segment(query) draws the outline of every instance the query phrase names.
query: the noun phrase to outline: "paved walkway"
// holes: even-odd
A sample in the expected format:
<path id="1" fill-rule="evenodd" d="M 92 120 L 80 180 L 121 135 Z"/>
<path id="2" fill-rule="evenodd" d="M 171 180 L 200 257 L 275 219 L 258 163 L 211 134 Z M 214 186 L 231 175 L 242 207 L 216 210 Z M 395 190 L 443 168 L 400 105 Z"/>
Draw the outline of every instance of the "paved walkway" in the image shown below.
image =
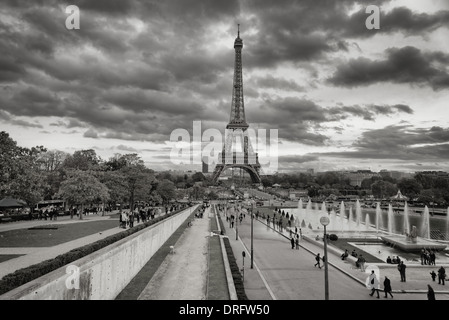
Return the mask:
<path id="1" fill-rule="evenodd" d="M 142 291 L 137 300 L 205 300 L 206 298 L 208 263 L 208 239 L 210 236 L 209 219 L 214 218 L 209 206 L 205 211 L 203 217 L 194 219 L 191 227 L 187 227 L 174 245 L 174 253 L 167 256 L 143 291 Z"/>
<path id="2" fill-rule="evenodd" d="M 391 281 L 393 289 L 393 294 L 400 294 L 400 297 L 395 296 L 401 300 L 414 299 L 426 299 L 427 285 L 430 284 L 434 290 L 439 300 L 449 300 L 449 282 L 445 285 L 439 285 L 437 281 L 433 282 L 430 276 L 430 271 L 434 270 L 436 272 L 440 265 L 432 266 L 423 266 L 417 263 L 407 263 L 407 282 L 401 282 L 399 273 L 395 265 L 383 263 L 367 263 L 365 273 L 355 267 L 355 258 L 351 257 L 346 260 L 341 260 L 340 255 L 344 252 L 328 244 L 328 249 L 329 265 L 346 275 L 354 280 L 354 285 L 365 287 L 367 278 L 372 269 L 380 276 L 381 289 L 383 289 L 382 283 L 386 275 Z M 249 272 L 249 266 L 250 248 L 241 241 L 230 241 L 240 269 L 242 269 L 245 262 L 245 290 L 250 300 L 256 300 L 277 299 L 271 291 L 264 278 L 262 272 Z M 311 262 L 319 251 L 322 257 L 324 253 L 324 246 L 322 240 L 316 240 L 312 237 L 305 235 L 303 239 L 300 243 L 301 247 L 309 252 L 311 257 Z M 280 236 L 284 238 L 287 246 L 289 245 L 290 234 L 289 230 L 277 231 Z M 236 231 L 225 224 L 228 236 L 234 240 L 236 236 Z M 260 223 L 266 225 L 265 221 L 255 219 L 253 223 Z M 244 263 L 241 252 L 246 251 L 246 258 Z M 243 222 L 249 224 L 250 218 Z M 448 271 L 449 265 L 443 265 Z M 257 260 L 254 267 L 257 269 Z"/>

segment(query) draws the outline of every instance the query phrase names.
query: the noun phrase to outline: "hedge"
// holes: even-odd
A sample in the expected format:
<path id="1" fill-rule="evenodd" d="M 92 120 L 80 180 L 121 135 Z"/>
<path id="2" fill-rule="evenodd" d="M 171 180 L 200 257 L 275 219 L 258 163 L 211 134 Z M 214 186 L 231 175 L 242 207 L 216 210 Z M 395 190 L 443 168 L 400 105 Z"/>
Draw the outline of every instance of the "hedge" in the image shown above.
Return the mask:
<path id="1" fill-rule="evenodd" d="M 244 285 L 242 277 L 242 274 L 241 274 L 231 247 L 230 243 L 229 238 L 225 237 L 223 237 L 225 247 L 228 258 L 231 271 L 238 300 L 248 300 L 244 289 Z"/>
<path id="2" fill-rule="evenodd" d="M 230 267 L 237 296 L 238 300 L 249 300 L 245 292 L 244 287 L 243 279 L 241 274 L 231 247 L 230 242 L 228 237 L 223 237 L 224 244 Z M 218 213 L 218 218 L 221 230 L 225 233 L 225 229 L 220 215 Z"/>
<path id="3" fill-rule="evenodd" d="M 0 295 L 12 290 L 22 285 L 40 277 L 81 258 L 131 235 L 158 222 L 168 218 L 176 214 L 185 209 L 185 208 L 168 213 L 161 217 L 157 217 L 144 223 L 92 243 L 72 250 L 56 257 L 25 268 L 20 269 L 3 277 L 0 281 Z"/>

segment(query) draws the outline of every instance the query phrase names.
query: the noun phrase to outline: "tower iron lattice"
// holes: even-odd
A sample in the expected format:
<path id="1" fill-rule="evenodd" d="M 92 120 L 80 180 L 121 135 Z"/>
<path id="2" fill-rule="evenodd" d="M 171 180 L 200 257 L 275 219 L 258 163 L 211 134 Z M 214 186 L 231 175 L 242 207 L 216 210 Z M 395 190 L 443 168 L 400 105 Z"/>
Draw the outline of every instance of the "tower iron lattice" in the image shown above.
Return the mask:
<path id="1" fill-rule="evenodd" d="M 243 83 L 242 70 L 242 54 L 243 42 L 240 36 L 239 26 L 238 29 L 238 35 L 234 42 L 235 56 L 233 86 L 230 120 L 226 127 L 225 142 L 222 153 L 219 154 L 217 163 L 212 177 L 216 183 L 221 173 L 230 168 L 240 168 L 249 173 L 253 183 L 261 184 L 260 171 L 260 164 L 258 158 L 258 154 L 253 150 L 248 132 L 249 125 L 246 120 L 244 105 Z M 240 141 L 240 149 L 238 146 L 237 141 Z"/>

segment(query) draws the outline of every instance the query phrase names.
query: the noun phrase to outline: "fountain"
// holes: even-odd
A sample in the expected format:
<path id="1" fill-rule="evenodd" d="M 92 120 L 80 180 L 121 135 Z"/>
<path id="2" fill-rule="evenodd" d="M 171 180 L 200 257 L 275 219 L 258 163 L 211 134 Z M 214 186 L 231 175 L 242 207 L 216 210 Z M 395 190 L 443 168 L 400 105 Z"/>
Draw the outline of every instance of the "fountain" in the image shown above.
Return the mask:
<path id="1" fill-rule="evenodd" d="M 356 239 L 361 237 L 365 239 L 369 237 L 383 241 L 383 246 L 389 246 L 391 251 L 396 249 L 411 253 L 420 250 L 424 247 L 439 250 L 445 250 L 448 244 L 430 240 L 430 229 L 429 210 L 426 206 L 422 217 L 419 221 L 415 221 L 417 217 L 410 217 L 410 210 L 408 204 L 404 202 L 403 215 L 395 214 L 392 204 L 389 204 L 387 210 L 382 210 L 379 201 L 376 205 L 375 210 L 367 210 L 366 215 L 362 218 L 363 214 L 361 204 L 359 200 L 356 201 L 354 206 L 340 202 L 338 210 L 326 208 L 326 203 L 312 203 L 310 199 L 305 206 L 302 200 L 298 200 L 298 208 L 292 210 L 291 214 L 295 216 L 294 220 L 304 228 L 308 225 L 308 229 L 304 232 L 321 232 L 321 225 L 319 221 L 320 217 L 328 214 L 330 221 L 327 230 L 336 234 L 343 238 L 352 238 Z M 449 207 L 448 210 L 448 216 L 445 223 L 446 225 L 447 238 L 449 239 Z M 396 230 L 396 224 L 400 227 Z"/>
<path id="2" fill-rule="evenodd" d="M 390 221 L 390 210 L 392 213 L 392 208 L 390 204 L 389 209 L 389 235 L 380 237 L 386 242 L 394 245 L 406 252 L 419 251 L 423 248 L 427 248 L 439 250 L 443 250 L 446 248 L 446 244 L 441 243 L 430 240 L 430 231 L 429 210 L 427 206 L 425 206 L 423 219 L 422 223 L 421 230 L 418 230 L 416 226 L 410 226 L 409 218 L 408 213 L 408 206 L 404 206 L 404 230 L 403 231 L 405 235 L 392 234 L 390 231 L 391 230 Z M 418 237 L 418 232 L 421 232 L 421 237 Z M 405 226 L 409 226 L 407 229 Z"/>

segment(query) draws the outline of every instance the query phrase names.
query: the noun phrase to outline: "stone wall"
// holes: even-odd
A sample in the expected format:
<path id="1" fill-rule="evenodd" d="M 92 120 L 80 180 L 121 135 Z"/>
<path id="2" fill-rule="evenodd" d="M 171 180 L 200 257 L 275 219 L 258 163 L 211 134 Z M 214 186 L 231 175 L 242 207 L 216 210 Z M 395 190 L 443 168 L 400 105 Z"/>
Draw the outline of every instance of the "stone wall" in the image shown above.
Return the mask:
<path id="1" fill-rule="evenodd" d="M 127 237 L 80 259 L 73 262 L 69 265 L 58 269 L 0 296 L 0 300 L 113 300 L 126 286 L 174 232 L 190 215 L 196 209 L 196 205 Z"/>

